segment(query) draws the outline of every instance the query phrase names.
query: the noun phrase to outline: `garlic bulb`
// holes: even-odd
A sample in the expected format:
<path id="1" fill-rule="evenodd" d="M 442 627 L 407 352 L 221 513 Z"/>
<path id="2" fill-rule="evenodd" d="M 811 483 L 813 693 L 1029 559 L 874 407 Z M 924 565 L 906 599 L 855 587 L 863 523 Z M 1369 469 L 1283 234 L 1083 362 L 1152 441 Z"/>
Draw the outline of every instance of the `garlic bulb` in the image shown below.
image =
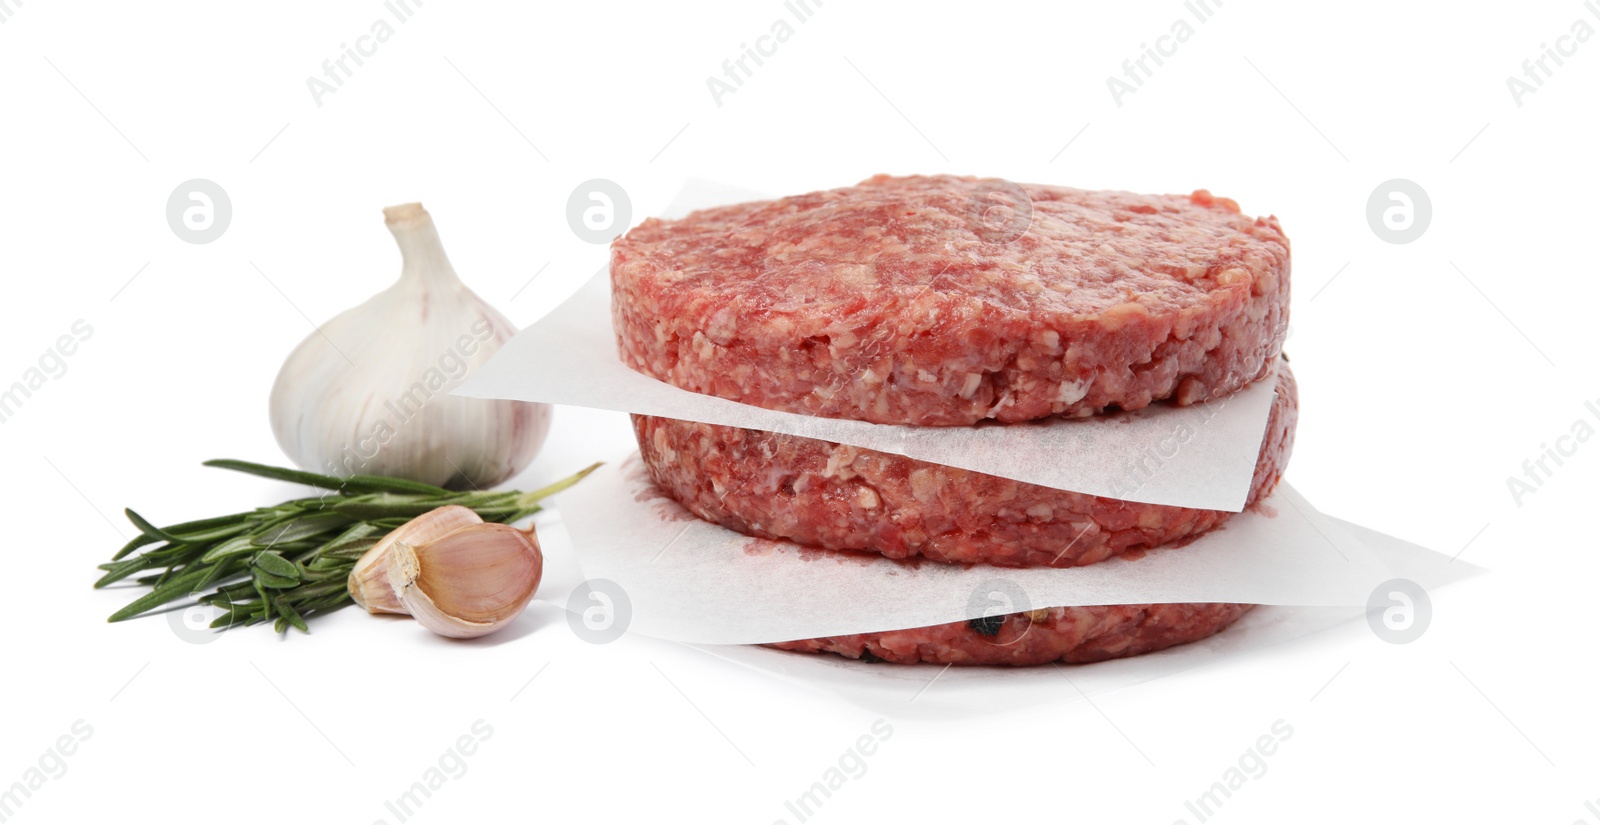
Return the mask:
<path id="1" fill-rule="evenodd" d="M 344 477 L 357 474 L 391 475 L 453 488 L 490 487 L 516 475 L 529 464 L 547 436 L 551 410 L 546 404 L 450 396 L 448 392 L 516 332 L 511 323 L 460 282 L 447 258 L 430 215 L 417 203 L 384 209 L 386 222 L 401 250 L 403 272 L 395 284 L 315 330 L 289 355 L 278 375 L 270 397 L 270 423 L 281 448 L 300 468 Z"/>
<path id="2" fill-rule="evenodd" d="M 504 524 L 480 522 L 471 510 L 454 506 L 436 509 L 407 523 L 364 554 L 349 577 L 348 588 L 353 598 L 370 612 L 408 613 L 433 632 L 452 638 L 472 638 L 496 631 L 516 618 L 531 600 L 542 578 L 542 554 L 533 529 L 521 530 Z"/>

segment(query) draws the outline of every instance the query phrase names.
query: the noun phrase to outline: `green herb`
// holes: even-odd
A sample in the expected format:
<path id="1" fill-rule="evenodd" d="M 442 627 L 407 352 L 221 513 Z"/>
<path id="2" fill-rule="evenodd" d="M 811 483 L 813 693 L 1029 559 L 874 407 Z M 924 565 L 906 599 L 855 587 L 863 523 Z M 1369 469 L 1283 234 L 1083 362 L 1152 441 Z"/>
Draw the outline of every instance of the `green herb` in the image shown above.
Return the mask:
<path id="1" fill-rule="evenodd" d="M 571 486 L 597 468 L 598 464 L 536 491 L 455 491 L 399 478 L 360 475 L 344 478 L 226 459 L 207 461 L 205 465 L 324 489 L 327 493 L 241 513 L 159 527 L 130 509 L 124 512 L 141 533 L 118 551 L 110 562 L 98 566 L 106 573 L 94 584 L 98 589 L 138 574 L 137 583 L 152 590 L 110 616 L 109 622 L 124 621 L 188 596 L 222 611 L 212 628 L 273 621 L 277 633 L 291 627 L 307 632 L 307 618 L 353 604 L 346 581 L 357 560 L 384 536 L 414 517 L 441 506 L 460 505 L 473 510 L 486 521 L 512 523 L 540 511 L 540 500 Z"/>

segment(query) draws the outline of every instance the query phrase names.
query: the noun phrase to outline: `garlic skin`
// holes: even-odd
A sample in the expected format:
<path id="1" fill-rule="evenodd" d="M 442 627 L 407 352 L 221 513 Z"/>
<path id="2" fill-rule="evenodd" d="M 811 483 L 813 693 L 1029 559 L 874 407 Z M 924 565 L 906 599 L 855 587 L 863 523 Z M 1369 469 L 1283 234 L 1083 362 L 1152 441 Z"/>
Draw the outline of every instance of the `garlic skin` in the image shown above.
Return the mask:
<path id="1" fill-rule="evenodd" d="M 343 477 L 358 474 L 391 475 L 451 488 L 492 487 L 527 468 L 547 436 L 552 412 L 547 404 L 450 396 L 449 391 L 517 332 L 511 322 L 462 284 L 446 256 L 433 221 L 420 203 L 385 208 L 385 220 L 402 253 L 402 271 L 398 282 L 359 305 L 340 314 L 306 337 L 287 358 L 270 393 L 269 414 L 274 435 L 289 459 L 304 469 Z"/>
<path id="2" fill-rule="evenodd" d="M 416 517 L 389 533 L 358 559 L 347 580 L 347 587 L 355 603 L 370 613 L 410 614 L 389 583 L 388 562 L 391 548 L 399 542 L 414 547 L 428 544 L 460 529 L 484 523 L 475 511 L 459 505 L 447 505 Z"/>
<path id="3" fill-rule="evenodd" d="M 428 544 L 414 547 L 399 541 L 388 552 L 387 572 L 389 584 L 407 611 L 425 627 L 440 635 L 453 638 L 473 638 L 494 632 L 515 619 L 531 600 L 542 577 L 542 554 L 532 528 L 525 531 L 504 524 L 486 523 L 457 530 Z"/>

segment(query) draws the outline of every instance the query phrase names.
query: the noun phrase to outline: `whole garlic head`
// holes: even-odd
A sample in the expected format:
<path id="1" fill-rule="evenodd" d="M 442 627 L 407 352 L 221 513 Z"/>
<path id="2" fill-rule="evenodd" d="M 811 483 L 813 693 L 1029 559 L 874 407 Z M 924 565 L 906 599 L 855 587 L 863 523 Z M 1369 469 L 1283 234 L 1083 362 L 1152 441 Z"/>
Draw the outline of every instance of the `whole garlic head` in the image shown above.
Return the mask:
<path id="1" fill-rule="evenodd" d="M 551 412 L 547 404 L 459 397 L 448 394 L 467 374 L 484 363 L 517 329 L 461 282 L 446 256 L 430 215 L 417 202 L 384 209 L 385 219 L 402 252 L 402 273 L 397 283 L 313 331 L 287 358 L 277 377 L 270 398 L 270 424 L 281 448 L 301 468 L 342 477 L 359 474 L 391 475 L 453 488 L 489 487 L 513 477 L 531 462 L 548 433 Z"/>

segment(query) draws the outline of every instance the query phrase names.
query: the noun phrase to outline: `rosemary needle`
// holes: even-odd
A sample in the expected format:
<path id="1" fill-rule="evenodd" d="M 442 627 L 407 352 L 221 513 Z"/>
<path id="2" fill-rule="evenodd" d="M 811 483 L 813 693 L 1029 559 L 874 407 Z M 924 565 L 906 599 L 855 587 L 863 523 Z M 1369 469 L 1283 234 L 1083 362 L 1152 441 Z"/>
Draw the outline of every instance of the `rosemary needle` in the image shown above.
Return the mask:
<path id="1" fill-rule="evenodd" d="M 485 521 L 511 523 L 540 511 L 539 501 L 576 483 L 598 467 L 598 463 L 546 487 L 532 491 L 457 491 L 399 478 L 365 475 L 344 478 L 229 459 L 216 459 L 204 465 L 319 488 L 327 492 L 245 512 L 160 527 L 130 509 L 124 512 L 140 533 L 103 565 L 97 589 L 142 573 L 136 582 L 152 589 L 109 617 L 111 623 L 128 619 L 189 596 L 220 611 L 213 628 L 272 622 L 279 633 L 291 627 L 308 632 L 306 619 L 353 604 L 345 582 L 357 559 L 384 536 L 411 518 L 441 506 L 458 505 L 474 510 Z"/>

